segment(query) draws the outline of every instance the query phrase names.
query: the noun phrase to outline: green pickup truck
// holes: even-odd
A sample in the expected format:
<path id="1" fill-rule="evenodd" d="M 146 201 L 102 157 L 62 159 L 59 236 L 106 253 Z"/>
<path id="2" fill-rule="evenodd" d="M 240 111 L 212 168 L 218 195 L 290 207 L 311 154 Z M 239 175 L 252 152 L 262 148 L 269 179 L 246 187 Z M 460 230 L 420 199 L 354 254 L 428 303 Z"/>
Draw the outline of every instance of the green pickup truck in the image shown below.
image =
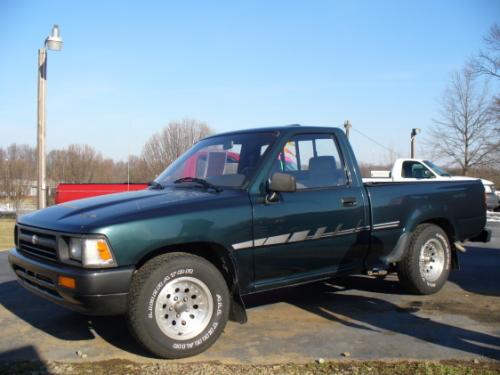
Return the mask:
<path id="1" fill-rule="evenodd" d="M 21 284 L 33 293 L 81 313 L 95 315 L 125 314 L 132 334 L 145 347 L 160 358 L 179 358 L 198 354 L 212 345 L 221 334 L 228 319 L 243 323 L 247 320 L 243 297 L 252 293 L 349 274 L 367 272 L 397 271 L 400 281 L 409 292 L 421 294 L 435 293 L 444 285 L 451 269 L 459 267 L 458 254 L 465 240 L 488 241 L 484 188 L 480 181 L 392 182 L 363 184 L 355 156 L 343 132 L 336 128 L 292 125 L 232 132 L 208 137 L 198 142 L 160 175 L 147 190 L 103 196 L 64 203 L 20 217 L 15 228 L 15 247 L 9 251 L 9 261 Z"/>

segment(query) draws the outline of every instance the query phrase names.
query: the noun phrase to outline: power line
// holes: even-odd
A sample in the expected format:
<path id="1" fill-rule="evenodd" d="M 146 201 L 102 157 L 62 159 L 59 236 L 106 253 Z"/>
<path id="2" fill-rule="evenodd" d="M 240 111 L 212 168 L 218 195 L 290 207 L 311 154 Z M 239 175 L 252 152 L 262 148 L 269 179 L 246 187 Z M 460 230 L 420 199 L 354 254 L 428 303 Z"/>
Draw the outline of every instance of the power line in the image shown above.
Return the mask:
<path id="1" fill-rule="evenodd" d="M 396 151 L 380 143 L 374 139 L 351 126 L 351 129 L 363 136 L 374 143 L 392 153 L 394 152 L 398 157 L 402 156 Z"/>

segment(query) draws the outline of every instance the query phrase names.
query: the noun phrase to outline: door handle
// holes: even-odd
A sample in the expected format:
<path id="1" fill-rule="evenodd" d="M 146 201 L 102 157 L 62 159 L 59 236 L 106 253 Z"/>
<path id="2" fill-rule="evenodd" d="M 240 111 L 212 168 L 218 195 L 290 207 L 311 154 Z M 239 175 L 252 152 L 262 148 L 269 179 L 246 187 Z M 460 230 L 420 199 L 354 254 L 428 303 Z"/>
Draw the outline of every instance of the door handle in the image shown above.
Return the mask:
<path id="1" fill-rule="evenodd" d="M 357 201 L 355 197 L 345 197 L 341 199 L 342 205 L 345 207 L 352 207 L 357 205 Z"/>

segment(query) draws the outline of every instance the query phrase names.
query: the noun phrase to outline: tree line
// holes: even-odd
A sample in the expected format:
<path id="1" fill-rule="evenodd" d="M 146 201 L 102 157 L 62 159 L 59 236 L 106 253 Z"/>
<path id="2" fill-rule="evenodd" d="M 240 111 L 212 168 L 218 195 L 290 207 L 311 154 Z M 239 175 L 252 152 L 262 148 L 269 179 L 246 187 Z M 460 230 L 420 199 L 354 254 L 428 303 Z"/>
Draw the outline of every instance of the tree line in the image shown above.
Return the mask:
<path id="1" fill-rule="evenodd" d="M 197 141 L 213 133 L 209 125 L 204 122 L 193 119 L 186 119 L 179 121 L 172 121 L 160 131 L 152 135 L 143 147 L 140 155 L 130 155 L 127 160 L 115 160 L 106 157 L 92 146 L 84 144 L 72 144 L 64 148 L 51 150 L 47 155 L 47 180 L 49 189 L 59 183 L 107 183 L 146 182 L 151 181 L 170 164 Z M 0 197 L 12 202 L 17 210 L 23 198 L 31 195 L 31 190 L 36 187 L 37 175 L 36 148 L 29 145 L 12 144 L 5 148 L 0 148 Z"/>

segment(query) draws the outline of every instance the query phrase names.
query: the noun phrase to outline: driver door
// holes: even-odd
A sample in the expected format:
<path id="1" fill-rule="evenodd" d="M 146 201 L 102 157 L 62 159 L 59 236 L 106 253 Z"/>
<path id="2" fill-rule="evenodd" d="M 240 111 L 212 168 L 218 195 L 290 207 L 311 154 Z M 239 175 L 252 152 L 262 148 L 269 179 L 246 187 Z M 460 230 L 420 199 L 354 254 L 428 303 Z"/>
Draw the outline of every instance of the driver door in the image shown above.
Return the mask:
<path id="1" fill-rule="evenodd" d="M 278 192 L 278 200 L 274 202 L 267 202 L 260 196 L 252 197 L 254 212 L 254 249 L 255 283 L 256 289 L 264 289 L 287 284 L 294 280 L 298 281 L 317 278 L 356 268 L 361 264 L 366 253 L 369 234 L 369 226 L 363 186 L 354 186 L 347 177 L 345 164 L 334 134 L 300 134 L 290 138 L 280 150 L 275 162 L 269 173 L 269 177 L 275 172 L 285 173 L 294 176 L 297 184 L 297 192 Z"/>

